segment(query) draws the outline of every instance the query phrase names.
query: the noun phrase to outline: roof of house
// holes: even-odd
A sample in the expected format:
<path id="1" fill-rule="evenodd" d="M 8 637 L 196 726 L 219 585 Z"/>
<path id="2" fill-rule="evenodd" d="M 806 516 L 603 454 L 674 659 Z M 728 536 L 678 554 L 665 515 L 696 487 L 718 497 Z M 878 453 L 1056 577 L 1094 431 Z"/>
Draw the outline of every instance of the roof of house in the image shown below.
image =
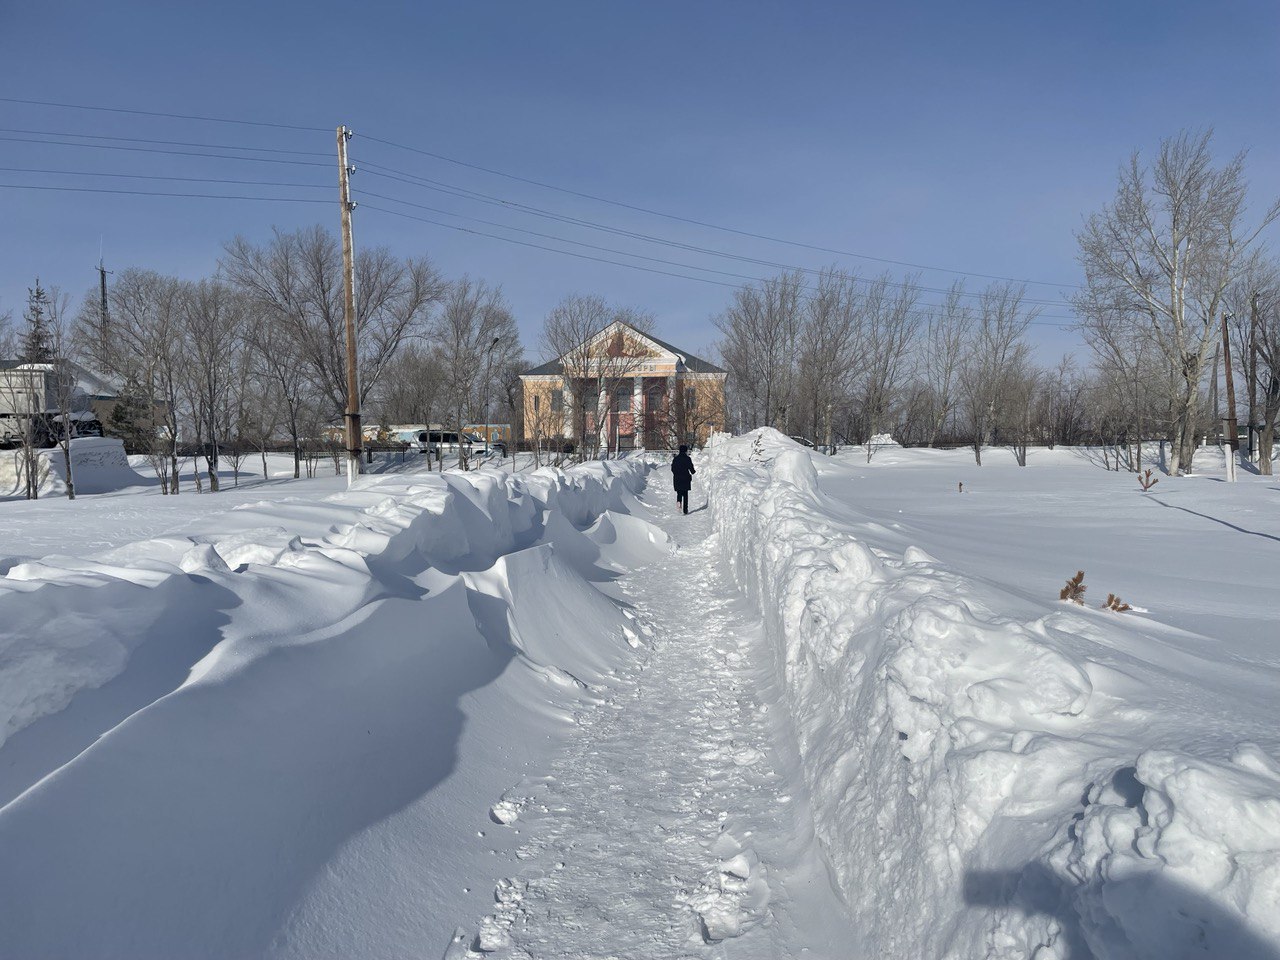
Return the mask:
<path id="1" fill-rule="evenodd" d="M 693 355 L 660 339 L 652 334 L 639 330 L 633 326 L 622 321 L 615 321 L 613 325 L 625 326 L 639 336 L 649 341 L 658 347 L 677 356 L 690 373 L 726 374 L 727 371 L 708 361 Z M 526 370 L 521 376 L 553 376 L 563 373 L 563 365 L 561 360 L 557 358 Z"/>
<path id="2" fill-rule="evenodd" d="M 119 395 L 124 387 L 118 377 L 103 374 L 75 361 L 64 361 L 73 372 L 79 388 L 85 393 L 101 398 L 113 398 Z M 0 371 L 17 369 L 27 363 L 18 359 L 0 359 Z"/>

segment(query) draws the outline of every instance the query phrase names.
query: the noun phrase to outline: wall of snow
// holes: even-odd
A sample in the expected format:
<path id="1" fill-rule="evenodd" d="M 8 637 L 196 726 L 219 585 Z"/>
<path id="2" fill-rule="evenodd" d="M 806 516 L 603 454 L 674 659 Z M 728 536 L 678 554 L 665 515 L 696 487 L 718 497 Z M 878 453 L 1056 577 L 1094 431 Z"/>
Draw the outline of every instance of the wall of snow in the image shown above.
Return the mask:
<path id="1" fill-rule="evenodd" d="M 519 823 L 489 841 L 492 807 L 534 761 L 574 734 L 573 713 L 602 698 L 623 667 L 642 654 L 644 623 L 590 584 L 638 555 L 662 555 L 662 538 L 632 515 L 647 466 L 639 460 L 521 474 L 403 474 L 363 478 L 352 490 L 320 500 L 286 495 L 219 513 L 213 531 L 147 540 L 84 560 L 53 557 L 14 566 L 0 581 L 0 906 L 0 957 L 415 957 L 434 943 L 444 950 L 458 922 L 484 912 L 497 879 L 496 845 L 519 842 Z"/>
<path id="2" fill-rule="evenodd" d="M 73 439 L 70 444 L 73 477 L 77 494 L 93 494 L 111 492 L 133 486 L 143 486 L 148 482 L 130 467 L 122 441 L 111 438 L 84 437 Z M 40 482 L 39 487 L 41 496 L 66 495 L 66 460 L 61 446 L 38 452 Z M 0 496 L 16 496 L 24 493 L 21 450 L 0 451 Z"/>
<path id="3" fill-rule="evenodd" d="M 784 672 L 820 841 L 874 956 L 893 958 L 1140 958 L 1280 956 L 1280 764 L 1253 744 L 1239 744 L 1226 755 L 1195 751 L 1195 720 L 1170 734 L 1124 699 L 1140 680 L 1117 669 L 1107 648 L 1125 649 L 1127 628 L 1118 621 L 1089 626 L 1066 610 L 1031 619 L 1008 614 L 1027 609 L 1027 601 L 955 575 L 916 547 L 898 555 L 871 547 L 859 518 L 824 497 L 812 454 L 771 430 L 714 441 L 708 452 L 710 503 L 722 558 L 761 610 Z M 1099 640 L 1097 657 L 1082 656 L 1075 629 Z"/>
<path id="4" fill-rule="evenodd" d="M 335 620 L 380 592 L 376 575 L 416 564 L 453 572 L 486 569 L 503 555 L 538 543 L 550 516 L 566 519 L 575 539 L 600 519 L 610 533 L 614 522 L 605 514 L 643 486 L 646 466 L 638 461 L 591 463 L 568 472 L 548 469 L 522 475 L 491 473 L 394 475 L 364 478 L 355 489 L 319 502 L 260 502 L 230 511 L 231 522 L 215 536 L 158 538 L 109 551 L 90 561 L 53 557 L 14 565 L 0 581 L 0 743 L 39 717 L 63 709 L 79 690 L 100 686 L 121 672 L 133 651 L 146 644 L 167 642 L 175 633 L 206 631 L 230 601 L 227 590 L 211 587 L 210 578 L 232 577 L 231 591 L 272 589 L 301 604 L 290 626 L 297 631 Z M 101 466 L 101 475 L 123 475 L 108 457 Z M 99 447 L 119 450 L 118 441 L 97 441 Z M 313 586 L 327 581 L 330 589 L 314 594 Z"/>

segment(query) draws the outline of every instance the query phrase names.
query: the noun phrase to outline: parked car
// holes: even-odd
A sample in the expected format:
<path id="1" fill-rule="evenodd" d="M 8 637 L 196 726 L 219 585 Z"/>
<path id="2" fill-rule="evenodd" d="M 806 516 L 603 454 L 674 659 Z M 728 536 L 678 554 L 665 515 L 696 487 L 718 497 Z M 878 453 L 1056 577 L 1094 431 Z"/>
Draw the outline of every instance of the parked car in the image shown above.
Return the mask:
<path id="1" fill-rule="evenodd" d="M 430 454 L 438 460 L 442 460 L 447 457 L 457 457 L 460 453 L 465 456 L 470 456 L 478 440 L 467 433 L 461 434 L 461 441 L 456 431 L 420 431 L 417 435 L 417 445 L 421 452 Z"/>

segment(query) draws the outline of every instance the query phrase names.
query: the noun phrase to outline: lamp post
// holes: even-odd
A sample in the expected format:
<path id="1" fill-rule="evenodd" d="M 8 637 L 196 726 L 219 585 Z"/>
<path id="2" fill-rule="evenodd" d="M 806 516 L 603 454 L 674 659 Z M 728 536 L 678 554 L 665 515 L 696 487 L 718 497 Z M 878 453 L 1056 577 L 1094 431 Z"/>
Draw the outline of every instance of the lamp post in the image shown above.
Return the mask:
<path id="1" fill-rule="evenodd" d="M 486 351 L 486 368 L 483 386 L 485 393 L 484 408 L 485 450 L 486 454 L 490 454 L 490 438 L 489 409 L 491 385 L 491 371 L 492 353 L 503 338 L 499 336 L 495 336 Z"/>

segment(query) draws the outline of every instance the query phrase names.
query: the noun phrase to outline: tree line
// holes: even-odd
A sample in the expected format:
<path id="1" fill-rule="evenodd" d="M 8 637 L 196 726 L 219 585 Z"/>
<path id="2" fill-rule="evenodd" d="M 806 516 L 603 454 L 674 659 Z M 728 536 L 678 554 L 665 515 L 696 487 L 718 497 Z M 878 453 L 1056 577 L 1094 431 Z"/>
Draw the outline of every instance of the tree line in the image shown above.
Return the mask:
<path id="1" fill-rule="evenodd" d="M 1099 446 L 1108 466 L 1140 469 L 1143 441 L 1161 441 L 1170 473 L 1188 471 L 1194 450 L 1216 427 L 1211 400 L 1226 325 L 1237 392 L 1256 440 L 1259 469 L 1268 475 L 1280 402 L 1280 265 L 1259 241 L 1280 214 L 1277 202 L 1249 218 L 1243 153 L 1215 166 L 1210 134 L 1181 134 L 1164 141 L 1149 164 L 1136 152 L 1120 170 L 1115 200 L 1088 218 L 1077 238 L 1085 282 L 1069 297 L 1092 362 L 1085 367 L 1069 356 L 1050 366 L 1036 361 L 1028 334 L 1041 312 L 1021 284 L 999 281 L 971 291 L 958 281 L 936 302 L 927 302 L 918 277 L 862 276 L 832 267 L 812 275 L 795 270 L 740 289 L 715 321 L 721 333 L 720 354 L 731 375 L 730 424 L 739 430 L 766 425 L 822 443 L 860 443 L 886 433 L 905 444 L 970 446 L 979 465 L 984 446 L 1007 445 L 1024 466 L 1028 445 L 1087 444 Z"/>
<path id="2" fill-rule="evenodd" d="M 39 358 L 16 341 L 13 329 L 0 345 L 23 361 L 75 360 L 118 381 L 122 388 L 106 431 L 124 440 L 128 452 L 147 455 L 165 493 L 179 493 L 182 462 L 194 458 L 201 466 L 191 474 L 195 489 L 218 491 L 220 460 L 231 458 L 234 471 L 256 450 L 266 471 L 266 454 L 283 446 L 292 453 L 294 476 L 314 475 L 319 458 L 331 454 L 337 467 L 343 454 L 338 430 L 347 401 L 341 250 L 334 235 L 318 226 L 290 232 L 276 231 L 265 244 L 239 237 L 226 244 L 215 275 L 194 281 L 139 268 L 121 270 L 107 287 L 105 306 L 96 288 L 87 293 L 78 311 L 69 310 L 69 296 L 54 288 L 40 295 L 57 306 L 44 308 L 44 323 L 59 334 Z M 499 288 L 469 277 L 446 281 L 426 257 L 397 257 L 385 248 L 361 249 L 355 260 L 360 403 L 371 423 L 471 422 L 484 410 L 506 420 L 513 393 L 508 386 L 522 365 L 523 352 L 514 318 Z M 26 339 L 35 328 L 27 310 Z"/>
<path id="3" fill-rule="evenodd" d="M 969 446 L 980 464 L 984 447 L 1007 445 L 1024 466 L 1029 445 L 1095 444 L 1109 468 L 1141 469 L 1144 441 L 1160 440 L 1170 473 L 1187 471 L 1197 444 L 1216 431 L 1214 402 L 1226 327 L 1237 398 L 1255 435 L 1260 471 L 1269 474 L 1280 403 L 1280 265 L 1261 241 L 1280 213 L 1279 202 L 1250 217 L 1243 154 L 1215 164 L 1210 134 L 1182 134 L 1163 141 L 1149 163 L 1137 152 L 1120 168 L 1115 198 L 1087 219 L 1076 237 L 1085 281 L 1069 298 L 1091 357 L 1086 365 L 1069 356 L 1051 365 L 1036 361 L 1029 334 L 1041 311 L 1021 284 L 1000 280 L 972 290 L 960 281 L 941 293 L 923 288 L 918 275 L 862 275 L 837 268 L 788 272 L 739 288 L 716 318 L 719 360 L 730 372 L 725 420 L 737 432 L 766 424 L 821 444 L 867 444 L 885 434 L 904 444 Z M 107 430 L 150 459 L 166 493 L 177 493 L 182 459 L 200 459 L 193 483 L 217 491 L 219 458 L 243 459 L 284 445 L 293 455 L 294 477 L 314 473 L 320 456 L 342 457 L 336 430 L 347 403 L 341 250 L 335 235 L 319 226 L 226 243 L 214 275 L 193 281 L 132 267 L 113 276 L 103 304 L 94 288 L 75 311 L 66 292 L 35 284 L 17 330 L 0 315 L 0 355 L 38 361 L 77 359 L 124 385 Z M 587 295 L 568 296 L 545 317 L 538 346 L 544 359 L 562 358 L 566 389 L 526 417 L 519 378 L 525 359 L 515 319 L 499 287 L 472 276 L 446 280 L 426 257 L 399 257 L 384 248 L 365 248 L 355 260 L 361 406 L 376 424 L 510 422 L 518 435 L 531 422 L 534 450 L 567 439 L 578 457 L 596 456 L 609 441 L 599 433 L 611 402 L 627 409 L 618 384 L 627 386 L 639 357 L 596 336 L 617 320 L 641 332 L 653 329 L 653 315 Z"/>

